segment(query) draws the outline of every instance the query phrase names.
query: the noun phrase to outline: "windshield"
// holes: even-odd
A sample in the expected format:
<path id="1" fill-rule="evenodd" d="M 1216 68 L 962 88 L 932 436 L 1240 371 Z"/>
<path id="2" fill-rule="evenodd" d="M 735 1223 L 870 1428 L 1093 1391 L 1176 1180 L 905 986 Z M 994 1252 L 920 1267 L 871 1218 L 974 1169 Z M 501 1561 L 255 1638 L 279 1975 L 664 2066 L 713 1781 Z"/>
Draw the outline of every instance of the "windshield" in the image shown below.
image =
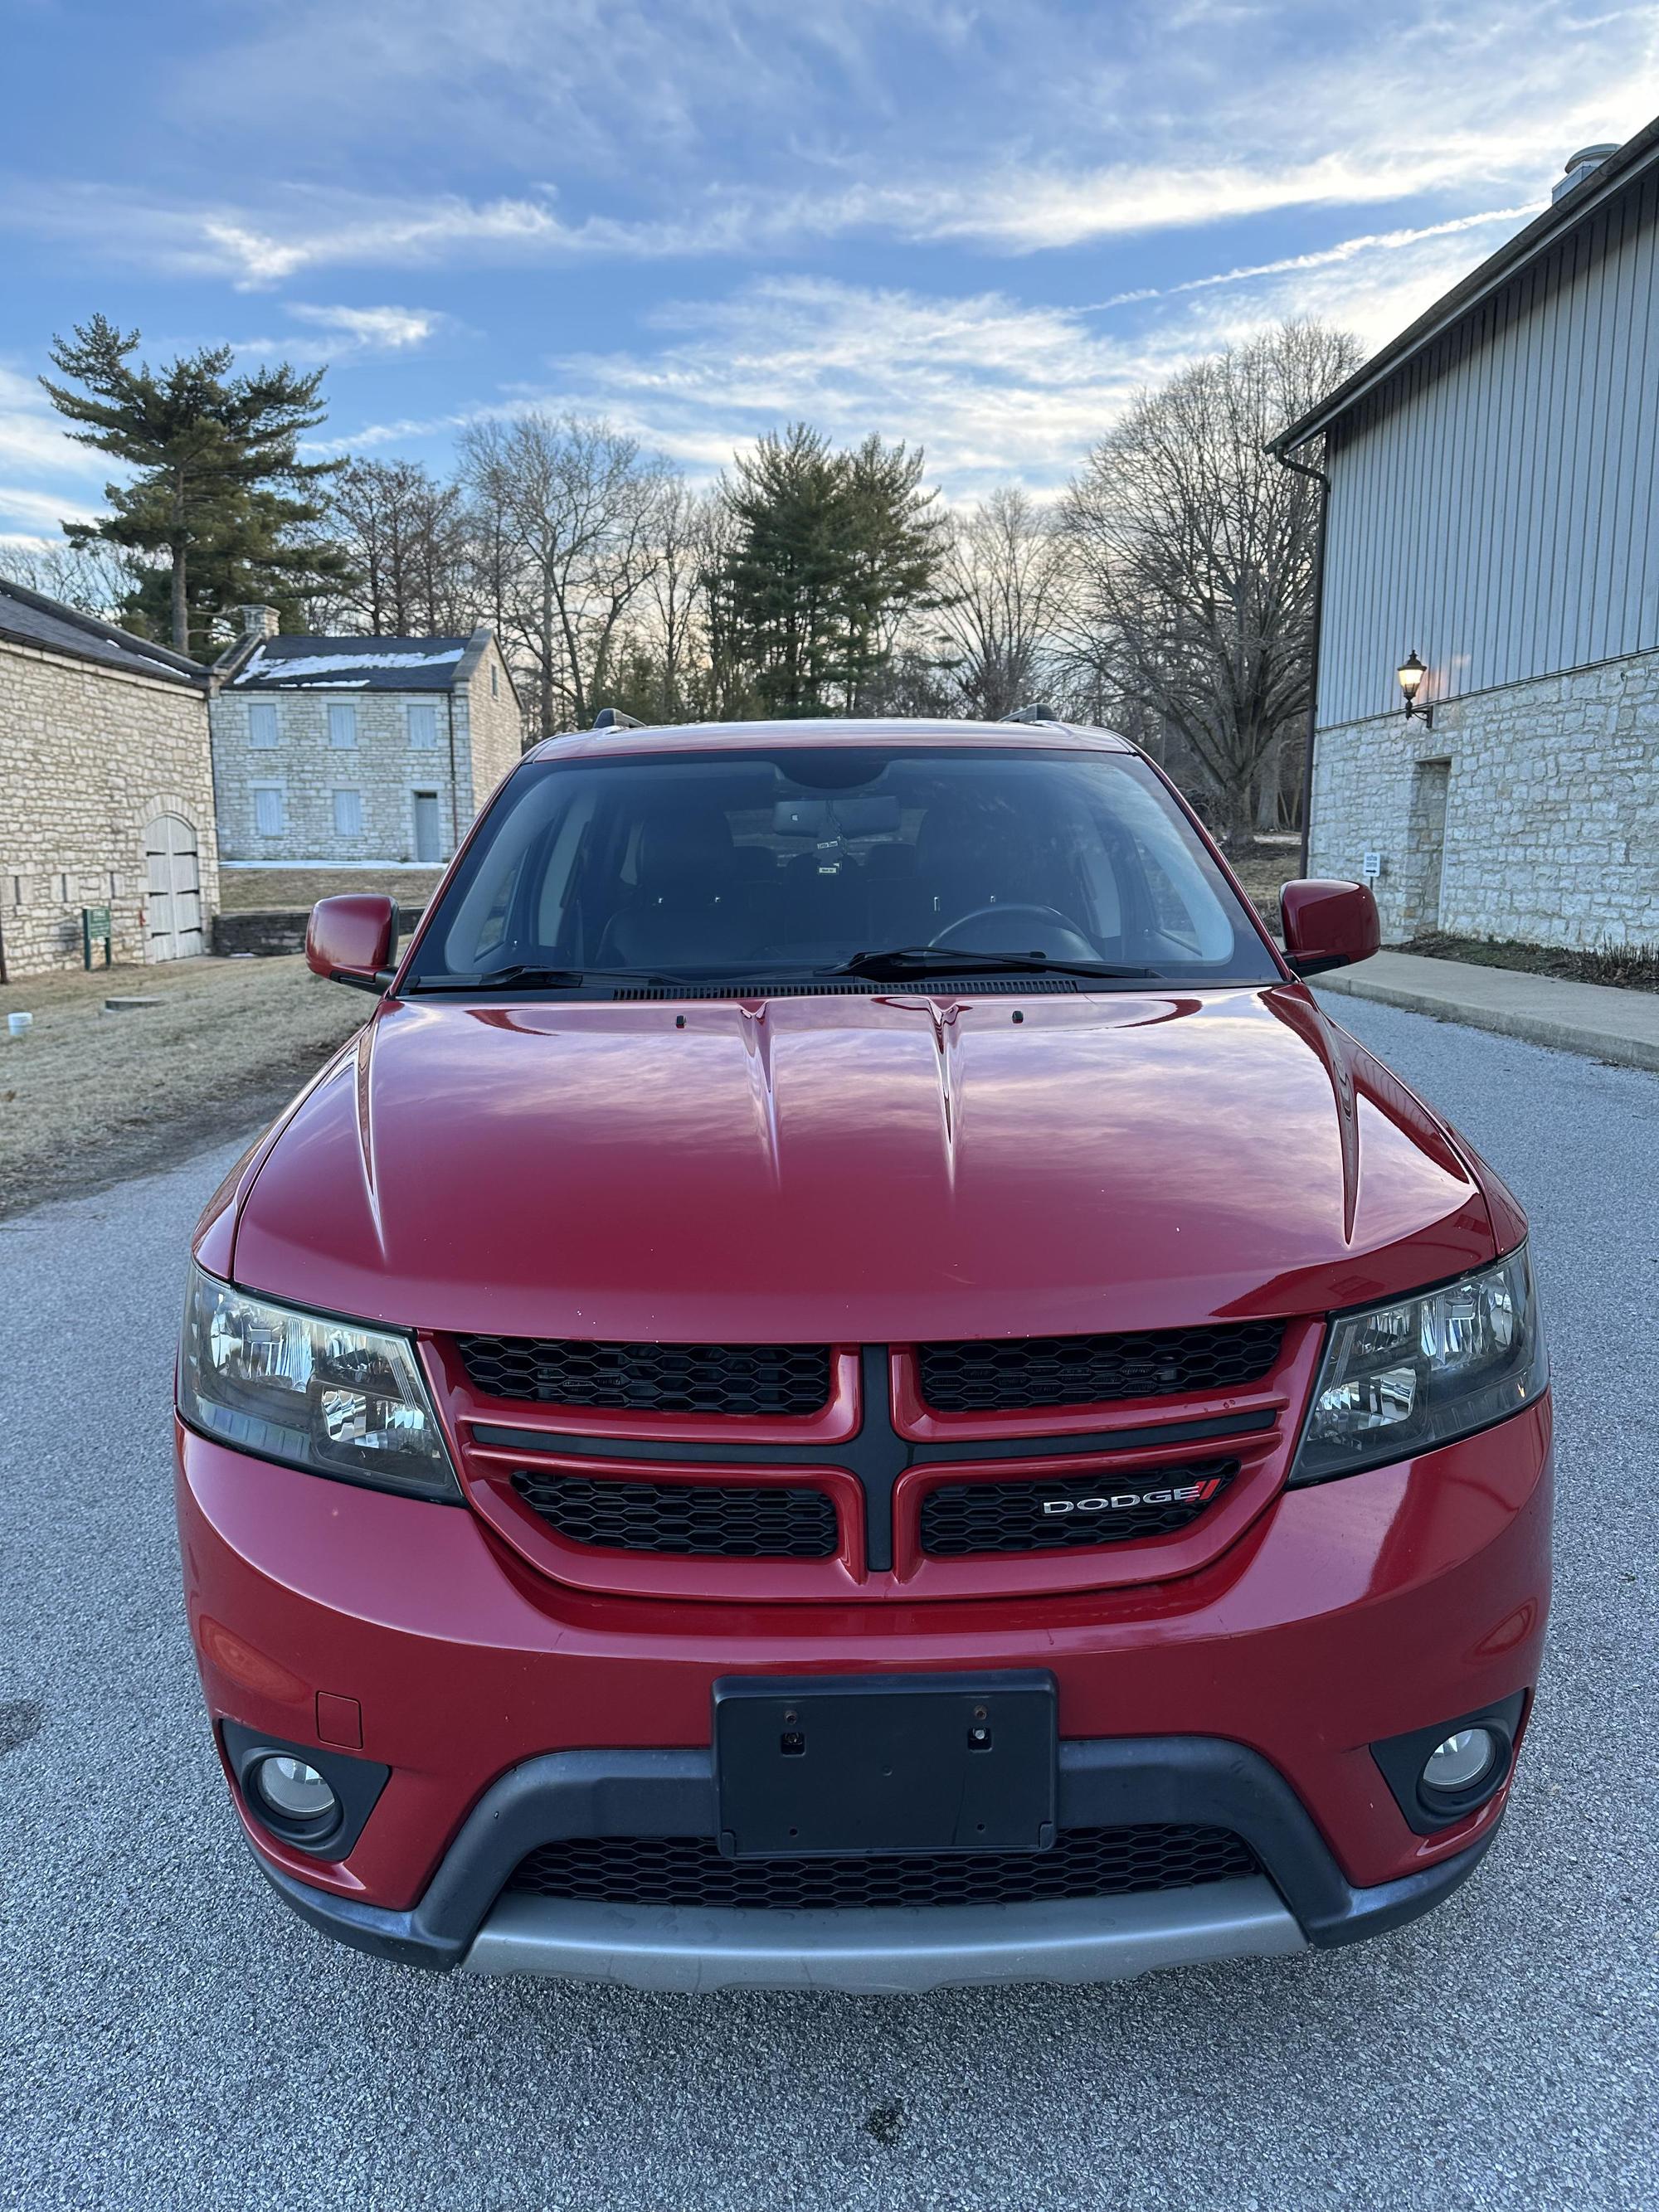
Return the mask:
<path id="1" fill-rule="evenodd" d="M 1135 756 L 1071 750 L 840 745 L 535 763 L 508 784 L 445 893 L 410 971 L 418 988 L 488 985 L 579 988 L 585 981 L 799 978 L 803 975 L 1066 969 L 1127 979 L 1272 982 L 1279 975 L 1241 905 L 1157 775 Z"/>

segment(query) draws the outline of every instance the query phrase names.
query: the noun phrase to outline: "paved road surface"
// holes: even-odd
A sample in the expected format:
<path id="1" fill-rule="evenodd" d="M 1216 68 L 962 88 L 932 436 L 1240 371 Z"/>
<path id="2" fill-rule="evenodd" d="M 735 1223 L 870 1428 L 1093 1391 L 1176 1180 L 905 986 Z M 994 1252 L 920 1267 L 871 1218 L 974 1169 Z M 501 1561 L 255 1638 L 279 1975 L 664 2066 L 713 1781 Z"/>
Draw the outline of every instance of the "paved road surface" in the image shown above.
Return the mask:
<path id="1" fill-rule="evenodd" d="M 1351 1001 L 1341 1011 L 1504 1170 L 1531 1210 L 1558 1369 L 1561 1570 L 1547 1689 L 1504 1834 L 1477 1880 L 1428 1922 L 1350 1953 L 1182 1972 L 1094 1990 L 961 1993 L 890 2002 L 741 1994 L 697 2000 L 423 1976 L 337 1951 L 289 1920 L 244 1859 L 201 1723 L 177 1595 L 165 1436 L 167 1376 L 185 1234 L 224 1156 L 0 1227 L 0 2204 L 21 2207 L 497 2209 L 860 2208 L 1158 2208 L 1158 2211 L 1650 2207 L 1659 2201 L 1655 2053 L 1659 2045 L 1659 1784 L 1655 1771 L 1659 1441 L 1652 1337 L 1659 1316 L 1659 1079 Z"/>

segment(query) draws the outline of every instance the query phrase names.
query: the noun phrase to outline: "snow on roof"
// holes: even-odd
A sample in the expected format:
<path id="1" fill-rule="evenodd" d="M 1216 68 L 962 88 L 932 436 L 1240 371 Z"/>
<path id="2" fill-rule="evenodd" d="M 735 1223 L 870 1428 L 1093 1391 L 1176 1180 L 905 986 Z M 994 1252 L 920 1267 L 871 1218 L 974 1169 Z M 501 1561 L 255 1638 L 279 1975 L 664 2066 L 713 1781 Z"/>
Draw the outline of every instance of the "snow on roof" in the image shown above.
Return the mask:
<path id="1" fill-rule="evenodd" d="M 465 639 L 313 638 L 300 636 L 263 641 L 231 684 L 234 689 L 301 688 L 363 688 L 392 690 L 448 690 L 468 646 Z"/>

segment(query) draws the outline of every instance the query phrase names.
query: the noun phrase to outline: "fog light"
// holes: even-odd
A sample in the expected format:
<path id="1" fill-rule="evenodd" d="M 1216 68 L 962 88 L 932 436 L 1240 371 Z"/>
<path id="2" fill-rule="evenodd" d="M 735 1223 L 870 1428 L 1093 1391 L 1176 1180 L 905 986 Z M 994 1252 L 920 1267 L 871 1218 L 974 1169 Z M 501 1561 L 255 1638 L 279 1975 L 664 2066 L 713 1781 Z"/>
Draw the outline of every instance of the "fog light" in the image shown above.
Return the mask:
<path id="1" fill-rule="evenodd" d="M 319 1771 L 303 1759 L 285 1754 L 268 1756 L 258 1762 L 252 1776 L 258 1793 L 273 1812 L 288 1821 L 315 1823 L 333 1816 L 339 1808 L 335 1791 Z"/>
<path id="2" fill-rule="evenodd" d="M 1498 1755 L 1498 1741 L 1492 1732 L 1483 1726 L 1460 1730 L 1443 1741 L 1432 1752 L 1422 1769 L 1422 1784 L 1427 1789 L 1442 1794 L 1460 1793 L 1475 1786 L 1491 1770 Z"/>

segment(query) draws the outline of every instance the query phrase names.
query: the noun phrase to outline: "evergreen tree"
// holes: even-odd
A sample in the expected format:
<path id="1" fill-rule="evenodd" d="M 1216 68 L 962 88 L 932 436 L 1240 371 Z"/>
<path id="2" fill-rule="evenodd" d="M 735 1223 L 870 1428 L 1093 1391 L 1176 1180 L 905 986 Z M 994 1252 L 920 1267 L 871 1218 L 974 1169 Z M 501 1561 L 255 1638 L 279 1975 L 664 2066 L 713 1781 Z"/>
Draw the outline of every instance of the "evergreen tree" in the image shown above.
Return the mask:
<path id="1" fill-rule="evenodd" d="M 156 369 L 133 361 L 141 333 L 124 333 L 100 314 L 75 330 L 73 342 L 54 339 L 50 359 L 69 384 L 40 380 L 58 409 L 79 427 L 69 434 L 129 465 L 137 472 L 129 483 L 105 486 L 111 512 L 93 523 L 64 523 L 65 536 L 76 547 L 102 542 L 165 559 L 165 565 L 142 570 L 121 616 L 134 629 L 168 637 L 180 653 L 208 647 L 215 622 L 239 603 L 269 601 L 296 626 L 313 596 L 339 590 L 350 576 L 345 555 L 311 529 L 324 514 L 315 492 L 340 464 L 301 462 L 298 437 L 324 420 L 321 369 L 302 376 L 287 363 L 232 376 L 232 348 L 209 348 Z"/>
<path id="2" fill-rule="evenodd" d="M 942 552 L 940 520 L 931 512 L 933 495 L 920 489 L 922 456 L 871 437 L 852 453 L 836 453 L 820 434 L 802 423 L 763 438 L 750 455 L 738 459 L 726 495 L 729 528 L 710 599 L 737 659 L 750 669 L 760 711 L 792 717 L 853 710 L 864 698 L 891 657 L 896 630 L 905 614 L 927 605 Z"/>

